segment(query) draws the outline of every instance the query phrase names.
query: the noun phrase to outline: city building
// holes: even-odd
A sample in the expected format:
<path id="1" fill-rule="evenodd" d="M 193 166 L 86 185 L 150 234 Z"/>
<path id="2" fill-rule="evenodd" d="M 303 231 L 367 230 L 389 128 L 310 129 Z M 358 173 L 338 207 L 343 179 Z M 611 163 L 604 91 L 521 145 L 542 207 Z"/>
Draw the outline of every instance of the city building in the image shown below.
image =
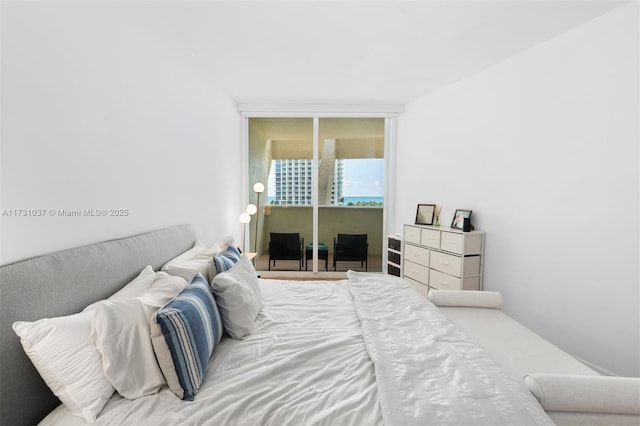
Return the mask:
<path id="1" fill-rule="evenodd" d="M 270 194 L 271 204 L 278 205 L 312 205 L 312 168 L 313 160 L 274 160 L 272 169 L 275 174 L 275 194 Z M 334 162 L 333 173 L 326 175 L 330 178 L 327 186 L 331 186 L 330 205 L 338 205 L 342 204 L 343 196 L 343 186 L 344 168 L 343 161 L 339 159 Z"/>

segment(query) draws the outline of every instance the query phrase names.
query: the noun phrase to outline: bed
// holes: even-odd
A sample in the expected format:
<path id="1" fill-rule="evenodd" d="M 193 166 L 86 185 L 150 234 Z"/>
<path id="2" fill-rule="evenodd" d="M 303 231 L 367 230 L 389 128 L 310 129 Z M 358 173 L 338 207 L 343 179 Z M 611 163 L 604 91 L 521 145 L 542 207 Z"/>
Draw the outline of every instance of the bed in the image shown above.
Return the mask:
<path id="1" fill-rule="evenodd" d="M 487 353 L 424 297 L 401 279 L 381 274 L 349 272 L 346 281 L 291 281 L 255 279 L 261 304 L 247 334 L 232 338 L 236 331 L 232 326 L 221 338 L 214 336 L 215 348 L 203 369 L 204 375 L 191 400 L 179 399 L 170 380 L 145 396 L 126 398 L 113 391 L 95 418 L 94 424 L 230 424 L 247 425 L 315 424 L 392 425 L 433 424 L 554 424 L 522 382 L 508 378 Z M 133 282 L 147 264 L 157 271 L 170 260 L 193 248 L 198 240 L 192 226 L 182 225 L 44 256 L 0 268 L 2 287 L 2 373 L 1 424 L 87 424 L 87 419 L 72 413 L 51 391 L 33 366 L 11 325 L 18 320 L 27 322 L 85 312 L 94 303 L 118 295 Z M 222 303 L 220 293 L 213 293 L 222 318 L 240 308 Z M 193 289 L 202 283 L 203 273 L 181 277 Z M 239 260 L 212 281 L 217 283 L 241 265 L 246 268 L 245 260 Z"/>

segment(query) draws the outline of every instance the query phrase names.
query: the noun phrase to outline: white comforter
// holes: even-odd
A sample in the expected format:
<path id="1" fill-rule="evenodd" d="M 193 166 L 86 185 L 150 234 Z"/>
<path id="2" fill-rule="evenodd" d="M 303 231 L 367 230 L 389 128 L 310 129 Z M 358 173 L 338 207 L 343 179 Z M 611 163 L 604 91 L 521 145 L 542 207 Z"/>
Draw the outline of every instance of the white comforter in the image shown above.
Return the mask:
<path id="1" fill-rule="evenodd" d="M 94 424 L 143 425 L 317 425 L 506 424 L 553 424 L 523 385 L 503 378 L 498 367 L 488 358 L 483 350 L 471 342 L 429 302 L 402 280 L 382 275 L 350 273 L 350 281 L 329 282 L 261 280 L 264 303 L 251 335 L 240 341 L 224 338 L 211 360 L 203 386 L 193 402 L 181 401 L 166 388 L 158 394 L 130 401 L 114 395 Z M 75 425 L 84 423 L 61 406 L 49 415 L 41 424 Z"/>
<path id="2" fill-rule="evenodd" d="M 374 371 L 361 336 L 361 329 L 346 282 L 279 281 L 261 280 L 264 308 L 258 316 L 251 335 L 240 341 L 225 337 L 211 359 L 203 386 L 193 402 L 181 401 L 167 388 L 158 394 L 130 401 L 114 395 L 94 424 L 129 425 L 312 425 L 382 425 L 378 401 Z M 46 418 L 42 424 L 73 425 L 85 423 L 60 406 Z"/>
<path id="3" fill-rule="evenodd" d="M 482 348 L 472 341 L 452 322 L 442 315 L 436 307 L 403 280 L 388 276 L 349 272 L 350 287 L 358 315 L 362 323 L 364 339 L 374 365 L 384 424 L 388 426 L 433 425 L 541 425 L 553 423 L 522 383 L 508 378 Z"/>

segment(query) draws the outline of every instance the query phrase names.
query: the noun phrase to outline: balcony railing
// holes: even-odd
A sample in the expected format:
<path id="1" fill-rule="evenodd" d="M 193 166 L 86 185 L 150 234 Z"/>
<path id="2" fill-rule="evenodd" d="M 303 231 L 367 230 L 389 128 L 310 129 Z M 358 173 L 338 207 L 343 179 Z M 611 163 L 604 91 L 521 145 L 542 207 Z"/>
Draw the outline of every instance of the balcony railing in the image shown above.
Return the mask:
<path id="1" fill-rule="evenodd" d="M 333 254 L 333 239 L 338 233 L 357 234 L 368 234 L 368 255 L 374 257 L 381 257 L 383 253 L 383 208 L 374 206 L 361 207 L 319 206 L 318 243 L 324 243 L 328 247 L 330 256 Z M 313 233 L 312 226 L 312 218 L 313 210 L 311 206 L 285 206 L 267 205 L 264 209 L 264 215 L 260 220 L 260 228 L 258 238 L 258 250 L 253 247 L 255 227 L 251 226 L 250 231 L 252 245 L 251 250 L 267 256 L 268 250 L 269 236 L 271 232 L 298 232 L 304 239 L 305 245 L 312 242 Z"/>

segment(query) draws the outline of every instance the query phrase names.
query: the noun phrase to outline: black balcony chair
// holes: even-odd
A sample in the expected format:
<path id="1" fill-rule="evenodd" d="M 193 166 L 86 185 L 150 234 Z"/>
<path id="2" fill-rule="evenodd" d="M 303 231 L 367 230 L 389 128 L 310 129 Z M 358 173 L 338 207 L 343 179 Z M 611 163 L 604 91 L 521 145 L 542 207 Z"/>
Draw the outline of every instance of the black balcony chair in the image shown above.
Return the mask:
<path id="1" fill-rule="evenodd" d="M 334 238 L 334 251 L 333 262 L 334 272 L 336 269 L 336 261 L 361 261 L 361 269 L 364 263 L 365 271 L 367 271 L 368 244 L 367 240 L 368 234 L 338 234 L 336 238 Z"/>
<path id="2" fill-rule="evenodd" d="M 274 268 L 276 264 L 276 260 L 297 260 L 299 263 L 299 270 L 301 270 L 303 265 L 304 245 L 304 238 L 300 237 L 299 233 L 270 233 L 269 252 L 269 265 L 268 269 L 271 270 L 271 262 L 273 261 Z"/>

